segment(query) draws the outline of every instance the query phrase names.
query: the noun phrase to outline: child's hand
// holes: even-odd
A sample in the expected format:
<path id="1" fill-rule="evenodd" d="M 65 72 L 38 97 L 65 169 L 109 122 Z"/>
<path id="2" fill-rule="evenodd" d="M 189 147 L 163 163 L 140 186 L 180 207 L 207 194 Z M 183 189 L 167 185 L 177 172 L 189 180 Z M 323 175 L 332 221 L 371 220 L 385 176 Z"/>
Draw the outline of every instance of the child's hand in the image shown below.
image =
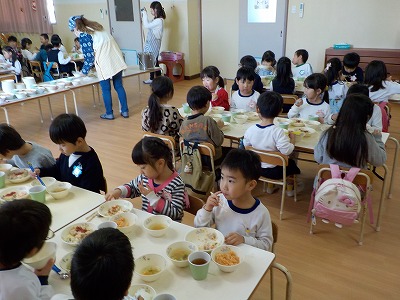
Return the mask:
<path id="1" fill-rule="evenodd" d="M 105 200 L 107 201 L 114 200 L 120 198 L 120 197 L 122 193 L 123 192 L 119 189 L 117 188 L 112 191 L 112 192 L 105 194 Z"/>
<path id="2" fill-rule="evenodd" d="M 143 185 L 142 181 L 138 183 L 138 188 L 142 195 L 147 196 L 151 191 L 151 190 Z"/>
<path id="3" fill-rule="evenodd" d="M 39 177 L 40 173 L 40 169 L 36 168 L 35 170 L 34 168 L 34 172 L 30 172 L 29 170 L 29 174 L 32 178 L 36 179 L 38 175 Z"/>
<path id="4" fill-rule="evenodd" d="M 331 119 L 334 121 L 336 121 L 338 116 L 337 112 L 336 114 L 332 114 Z"/>
<path id="5" fill-rule="evenodd" d="M 49 259 L 46 265 L 41 269 L 37 269 L 33 272 L 38 276 L 47 276 L 49 275 L 53 265 L 55 262 L 55 260 L 51 258 L 52 259 Z"/>
<path id="6" fill-rule="evenodd" d="M 297 100 L 296 99 L 295 104 L 298 108 L 299 107 L 302 105 L 303 105 L 303 101 L 301 98 Z"/>
<path id="7" fill-rule="evenodd" d="M 218 95 L 216 93 L 212 93 L 212 101 L 214 101 L 218 99 Z"/>
<path id="8" fill-rule="evenodd" d="M 217 123 L 217 124 L 220 129 L 224 127 L 224 122 L 222 120 L 218 120 Z"/>
<path id="9" fill-rule="evenodd" d="M 231 232 L 233 233 L 229 233 L 226 237 L 225 235 L 225 243 L 229 245 L 233 245 L 236 246 L 240 244 L 244 243 L 244 237 L 241 235 L 235 232 Z"/>
<path id="10" fill-rule="evenodd" d="M 295 145 L 295 136 L 293 132 L 289 132 L 289 136 L 290 142 L 291 144 Z"/>
<path id="11" fill-rule="evenodd" d="M 214 193 L 209 196 L 204 207 L 207 211 L 212 211 L 213 207 L 218 206 L 219 206 L 220 199 L 219 198 L 219 194 L 221 194 L 220 190 L 219 192 Z"/>

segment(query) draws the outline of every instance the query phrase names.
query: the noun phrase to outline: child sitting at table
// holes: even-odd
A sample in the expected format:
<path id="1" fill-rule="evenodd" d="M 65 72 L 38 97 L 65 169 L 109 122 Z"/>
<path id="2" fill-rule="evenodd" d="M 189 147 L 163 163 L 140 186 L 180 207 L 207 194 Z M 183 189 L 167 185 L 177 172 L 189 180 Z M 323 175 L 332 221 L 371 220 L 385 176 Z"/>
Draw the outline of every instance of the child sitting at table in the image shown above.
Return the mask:
<path id="1" fill-rule="evenodd" d="M 0 299 L 50 299 L 53 293 L 53 289 L 48 283 L 48 277 L 54 263 L 54 259 L 49 259 L 45 266 L 41 269 L 33 272 L 20 262 L 25 258 L 33 257 L 41 248 L 48 234 L 52 217 L 49 209 L 46 205 L 39 202 L 26 199 L 6 202 L 0 206 Z"/>
<path id="2" fill-rule="evenodd" d="M 382 136 L 380 133 L 372 134 L 366 130 L 366 125 L 373 112 L 374 103 L 368 97 L 362 94 L 352 94 L 347 96 L 340 111 L 334 126 L 323 132 L 318 143 L 315 147 L 314 152 L 315 161 L 321 164 L 336 164 L 345 167 L 351 167 L 366 168 L 368 163 L 378 167 L 383 165 L 386 161 L 386 155 L 385 146 L 382 140 Z"/>
<path id="3" fill-rule="evenodd" d="M 270 76 L 275 74 L 275 63 L 276 65 L 275 54 L 271 51 L 269 50 L 265 52 L 264 53 L 261 60 L 261 65 L 257 66 L 256 70 L 255 71 L 260 77 L 263 76 Z"/>
<path id="4" fill-rule="evenodd" d="M 318 116 L 319 122 L 323 123 L 331 116 L 330 109 L 328 102 L 328 92 L 326 91 L 327 83 L 327 79 L 325 75 L 318 73 L 314 73 L 307 77 L 304 83 L 305 90 L 304 91 L 304 95 L 302 99 L 298 99 L 289 111 L 288 114 L 288 118 L 297 118 L 308 119 L 312 116 Z"/>
<path id="5" fill-rule="evenodd" d="M 303 78 L 303 79 L 312 74 L 313 72 L 311 65 L 307 62 L 309 55 L 307 50 L 303 49 L 298 49 L 300 50 L 295 51 L 292 61 L 292 63 L 296 66 L 292 69 L 293 77 L 297 79 Z"/>
<path id="6" fill-rule="evenodd" d="M 41 34 L 40 35 L 40 44 L 41 42 L 40 50 L 44 50 L 46 45 L 50 44 L 49 43 L 49 37 L 47 33 L 43 33 Z"/>
<path id="7" fill-rule="evenodd" d="M 208 66 L 201 71 L 200 76 L 202 80 L 203 86 L 209 90 L 212 93 L 211 106 L 222 106 L 228 111 L 230 107 L 228 94 L 224 87 L 224 79 L 221 77 L 220 72 L 217 67 L 213 66 Z"/>
<path id="8" fill-rule="evenodd" d="M 116 229 L 110 228 L 104 228 L 95 231 L 84 238 L 74 253 L 71 263 L 71 288 L 74 298 L 80 300 L 104 299 L 111 300 L 121 300 L 128 295 L 128 290 L 132 281 L 134 266 L 134 261 L 131 243 L 125 234 Z M 64 300 L 71 299 L 70 296 L 58 294 L 52 297 L 51 300 Z"/>
<path id="9" fill-rule="evenodd" d="M 363 83 L 363 70 L 359 67 L 360 59 L 360 55 L 354 52 L 350 52 L 352 53 L 347 53 L 343 58 L 342 80 L 349 82 L 354 82 Z"/>
<path id="10" fill-rule="evenodd" d="M 21 71 L 22 67 L 20 62 L 17 57 L 16 52 L 9 46 L 7 46 L 2 49 L 2 52 L 5 59 L 6 63 L 8 63 L 7 70 L 13 71 L 17 77 L 18 82 L 21 81 Z"/>
<path id="11" fill-rule="evenodd" d="M 121 198 L 134 198 L 140 196 L 142 197 L 142 210 L 158 215 L 159 214 L 165 215 L 176 221 L 181 221 L 183 216 L 183 210 L 186 202 L 185 185 L 178 173 L 174 170 L 171 151 L 168 147 L 161 139 L 153 137 L 145 137 L 134 146 L 132 153 L 132 161 L 140 167 L 141 174 L 130 182 L 116 188 L 105 195 L 105 200 L 109 200 Z"/>
<path id="12" fill-rule="evenodd" d="M 258 92 L 253 90 L 254 78 L 254 74 L 253 70 L 245 67 L 241 67 L 237 72 L 236 76 L 235 81 L 239 88 L 239 90 L 234 92 L 231 99 L 231 109 L 243 109 L 247 112 L 256 112 L 256 106 L 257 100 L 260 95 Z"/>
<path id="13" fill-rule="evenodd" d="M 264 90 L 263 84 L 259 75 L 255 73 L 255 71 L 257 67 L 257 62 L 255 58 L 253 56 L 249 55 L 244 55 L 240 60 L 239 67 L 245 67 L 249 68 L 253 70 L 255 79 L 254 80 L 253 89 L 261 94 Z M 239 89 L 238 85 L 235 81 L 232 86 L 232 91 L 236 91 Z"/>
<path id="14" fill-rule="evenodd" d="M 168 103 L 172 98 L 174 94 L 174 88 L 172 80 L 166 76 L 160 76 L 152 80 L 151 87 L 152 93 L 148 100 L 148 106 L 142 110 L 142 130 L 152 132 L 158 134 L 166 135 L 174 137 L 177 146 L 179 142 L 179 129 L 183 120 L 183 118 L 176 107 L 168 104 Z"/>
<path id="15" fill-rule="evenodd" d="M 82 49 L 80 44 L 79 37 L 76 37 L 74 40 L 74 45 L 71 50 L 71 54 L 72 53 L 82 54 Z"/>
<path id="16" fill-rule="evenodd" d="M 18 47 L 18 41 L 16 37 L 11 35 L 12 36 L 9 36 L 7 40 L 8 42 L 8 47 L 9 45 L 12 49 L 12 50 L 16 55 L 17 59 L 21 62 L 22 62 L 23 57 L 21 52 L 20 51 Z"/>
<path id="17" fill-rule="evenodd" d="M 85 139 L 87 131 L 84 123 L 81 118 L 73 114 L 61 114 L 54 119 L 49 128 L 49 134 L 52 141 L 59 146 L 61 153 L 55 164 L 53 166 L 46 168 L 35 169 L 36 175 L 45 176 L 51 176 L 60 181 L 66 181 L 75 186 L 99 193 L 106 190 L 106 184 L 101 163 L 94 149 L 89 146 Z"/>
<path id="18" fill-rule="evenodd" d="M 278 151 L 285 155 L 289 155 L 293 152 L 295 141 L 293 133 L 290 133 L 288 137 L 282 128 L 274 125 L 273 121 L 275 117 L 277 117 L 282 110 L 283 103 L 283 99 L 281 95 L 275 92 L 265 92 L 258 98 L 257 105 L 257 111 L 262 121 L 258 124 L 253 125 L 246 130 L 243 141 L 243 146 L 251 146 L 259 150 L 272 151 Z M 283 167 L 264 163 L 262 163 L 261 176 L 273 179 L 283 179 Z M 300 174 L 300 170 L 293 159 L 289 159 L 286 169 L 286 176 L 290 176 L 296 174 Z M 287 191 L 288 196 L 293 196 L 293 180 L 289 179 L 288 178 Z M 268 184 L 267 193 L 271 194 L 277 190 L 273 184 Z"/>
<path id="19" fill-rule="evenodd" d="M 345 83 L 341 81 L 341 73 L 342 65 L 339 58 L 332 58 L 327 61 L 326 69 L 325 67 L 324 73 L 327 78 L 328 92 L 331 117 L 327 119 L 327 124 L 333 124 L 337 117 L 339 111 L 342 105 L 348 91 L 348 87 Z"/>
<path id="20" fill-rule="evenodd" d="M 192 110 L 192 114 L 186 118 L 184 120 L 181 125 L 179 133 L 182 138 L 190 142 L 208 142 L 214 145 L 215 149 L 215 160 L 220 159 L 223 155 L 221 146 L 224 139 L 224 134 L 220 129 L 223 125 L 222 121 L 217 122 L 209 116 L 203 115 L 208 111 L 212 97 L 210 91 L 204 87 L 200 86 L 194 86 L 189 91 L 187 95 L 187 102 Z"/>
<path id="21" fill-rule="evenodd" d="M 27 59 L 28 61 L 35 60 L 36 60 L 36 53 L 32 53 L 31 51 L 32 41 L 28 38 L 23 38 L 21 41 L 21 51 L 23 58 Z"/>
<path id="22" fill-rule="evenodd" d="M 68 57 L 64 58 L 64 54 L 60 49 L 61 43 L 61 39 L 57 36 L 53 36 L 51 40 L 51 45 L 52 43 L 53 47 L 47 54 L 47 61 L 50 62 L 54 62 L 58 63 L 59 71 L 61 72 L 65 72 L 72 76 L 72 71 L 75 69 L 73 63 L 69 62 L 71 61 L 71 57 L 67 56 Z"/>
<path id="23" fill-rule="evenodd" d="M 36 168 L 49 167 L 55 164 L 56 162 L 50 150 L 39 145 L 33 142 L 26 142 L 14 128 L 6 123 L 2 123 L 0 126 L 0 158 L 6 162 L 20 168 L 29 168 L 28 161 Z"/>
<path id="24" fill-rule="evenodd" d="M 252 190 L 256 187 L 261 171 L 261 162 L 259 156 L 255 153 L 251 151 L 239 149 L 234 149 L 228 153 L 221 166 L 222 172 L 220 187 L 221 191 L 215 193 L 208 197 L 205 205 L 197 213 L 194 220 L 195 227 L 209 227 L 215 225 L 216 229 L 222 232 L 225 237 L 225 243 L 229 245 L 239 245 L 243 243 L 265 250 L 270 250 L 273 242 L 271 219 L 267 208 L 262 204 L 260 200 L 252 196 Z"/>

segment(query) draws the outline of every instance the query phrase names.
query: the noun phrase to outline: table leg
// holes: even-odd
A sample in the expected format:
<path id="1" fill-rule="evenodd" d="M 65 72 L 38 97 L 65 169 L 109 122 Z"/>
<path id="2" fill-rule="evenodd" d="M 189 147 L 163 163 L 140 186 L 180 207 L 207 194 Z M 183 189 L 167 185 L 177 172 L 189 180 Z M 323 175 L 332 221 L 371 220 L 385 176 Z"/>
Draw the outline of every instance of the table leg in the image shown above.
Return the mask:
<path id="1" fill-rule="evenodd" d="M 44 122 L 43 117 L 41 105 L 40 99 L 38 99 L 38 103 L 41 119 L 41 123 L 43 123 Z"/>
<path id="2" fill-rule="evenodd" d="M 380 222 L 381 218 L 382 210 L 383 203 L 386 195 L 386 187 L 388 178 L 388 169 L 386 164 L 385 164 L 382 166 L 384 170 L 383 182 L 381 194 L 379 204 L 378 215 L 377 217 L 376 228 L 375 230 L 379 232 L 380 230 Z"/>
<path id="3" fill-rule="evenodd" d="M 65 92 L 63 96 L 64 97 L 64 101 L 65 111 L 67 115 L 68 113 L 68 108 L 66 99 L 66 95 Z"/>
<path id="4" fill-rule="evenodd" d="M 0 107 L 4 110 L 6 121 L 7 124 L 10 125 L 8 114 L 7 109 L 6 107 Z"/>
<path id="5" fill-rule="evenodd" d="M 93 83 L 92 87 L 92 91 L 93 101 L 93 107 L 96 107 L 95 91 L 95 86 Z"/>
<path id="6" fill-rule="evenodd" d="M 396 170 L 398 156 L 399 142 L 398 140 L 392 137 L 389 137 L 388 140 L 390 140 L 394 142 L 395 144 L 395 150 L 393 162 L 391 177 L 390 182 L 388 194 L 388 198 L 391 199 L 392 197 L 392 190 L 394 179 L 395 170 Z"/>
<path id="7" fill-rule="evenodd" d="M 53 120 L 54 119 L 52 109 L 50 98 L 51 97 L 47 97 L 49 108 L 51 116 L 51 120 Z"/>
<path id="8" fill-rule="evenodd" d="M 70 90 L 72 93 L 74 105 L 75 110 L 75 114 L 78 116 L 79 116 L 78 112 L 78 108 L 77 105 L 75 92 L 72 90 Z M 65 99 L 65 94 L 64 96 L 64 101 Z"/>
<path id="9" fill-rule="evenodd" d="M 102 103 L 101 100 L 100 95 L 100 91 L 99 84 L 96 85 L 98 97 L 98 103 L 101 104 Z"/>

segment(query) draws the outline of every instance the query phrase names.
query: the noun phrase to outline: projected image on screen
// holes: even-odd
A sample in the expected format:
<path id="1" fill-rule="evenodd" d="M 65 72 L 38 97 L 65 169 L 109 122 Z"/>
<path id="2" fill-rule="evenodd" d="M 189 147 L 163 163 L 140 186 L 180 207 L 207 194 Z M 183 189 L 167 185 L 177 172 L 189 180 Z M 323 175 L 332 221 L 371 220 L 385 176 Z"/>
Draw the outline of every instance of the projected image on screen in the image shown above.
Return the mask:
<path id="1" fill-rule="evenodd" d="M 277 0 L 248 0 L 248 22 L 251 23 L 274 23 L 276 22 L 276 18 Z"/>

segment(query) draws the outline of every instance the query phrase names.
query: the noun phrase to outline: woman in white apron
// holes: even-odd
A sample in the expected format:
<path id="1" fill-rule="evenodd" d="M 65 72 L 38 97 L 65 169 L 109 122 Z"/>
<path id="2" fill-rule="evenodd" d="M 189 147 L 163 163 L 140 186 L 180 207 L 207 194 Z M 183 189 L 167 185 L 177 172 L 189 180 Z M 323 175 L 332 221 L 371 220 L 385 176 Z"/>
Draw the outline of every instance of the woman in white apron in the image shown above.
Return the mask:
<path id="1" fill-rule="evenodd" d="M 142 19 L 144 28 L 148 29 L 147 37 L 145 43 L 144 48 L 144 52 L 150 52 L 155 62 L 155 66 L 159 66 L 158 62 L 158 58 L 160 50 L 163 33 L 163 23 L 166 16 L 164 9 L 159 1 L 155 1 L 151 3 L 150 8 L 151 15 L 155 17 L 150 23 L 148 20 L 147 12 L 145 8 L 142 9 Z M 150 84 L 154 78 L 155 75 L 160 77 L 161 71 L 155 72 L 150 72 L 150 79 L 144 81 L 145 84 Z"/>

